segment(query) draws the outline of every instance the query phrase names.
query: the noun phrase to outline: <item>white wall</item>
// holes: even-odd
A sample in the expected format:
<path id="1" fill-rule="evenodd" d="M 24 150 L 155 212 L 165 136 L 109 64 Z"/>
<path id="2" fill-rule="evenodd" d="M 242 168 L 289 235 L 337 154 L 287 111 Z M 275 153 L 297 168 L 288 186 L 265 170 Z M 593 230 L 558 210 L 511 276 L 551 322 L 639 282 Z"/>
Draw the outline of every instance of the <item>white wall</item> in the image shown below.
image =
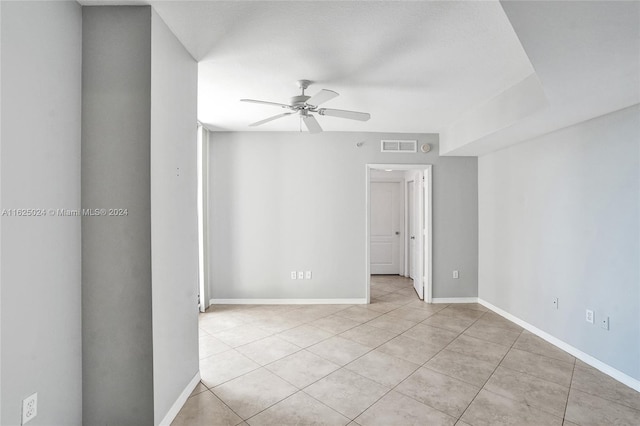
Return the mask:
<path id="1" fill-rule="evenodd" d="M 288 132 L 215 132 L 210 134 L 210 195 L 211 297 L 215 299 L 340 299 L 365 298 L 366 269 L 365 188 L 367 163 L 433 164 L 434 204 L 433 220 L 434 274 L 434 297 L 477 296 L 477 159 L 468 157 L 452 158 L 439 157 L 437 135 L 327 132 L 316 135 Z M 427 142 L 433 145 L 432 152 L 410 154 L 380 153 L 380 139 L 417 139 L 419 144 Z M 313 270 L 313 280 L 290 280 L 292 270 Z M 460 269 L 460 280 L 451 279 L 452 269 Z M 364 142 L 360 149 L 355 145 Z"/>
<path id="2" fill-rule="evenodd" d="M 155 11 L 152 11 L 151 46 L 151 240 L 152 266 L 153 358 L 153 375 L 155 424 L 162 420 L 199 369 L 198 344 L 198 230 L 197 226 L 196 133 L 197 63 L 187 52 Z"/>
<path id="3" fill-rule="evenodd" d="M 480 241 L 479 297 L 624 373 L 640 380 L 640 108 L 636 105 L 479 158 L 479 205 Z M 585 322 L 585 309 L 595 310 L 596 325 Z M 605 316 L 610 317 L 610 331 L 604 330 L 596 323 Z M 559 298 L 559 310 L 552 309 L 553 297 Z"/>
<path id="4" fill-rule="evenodd" d="M 42 209 L 57 208 L 76 209 L 80 207 L 81 26 L 81 7 L 75 2 L 2 2 L 1 26 L 1 122 L 1 209 L 35 208 Z M 1 316 L 1 425 L 20 425 L 22 399 L 38 391 L 38 415 L 29 425 L 81 425 L 81 311 L 80 217 L 13 217 L 3 216 L 0 266 L 2 287 Z"/>

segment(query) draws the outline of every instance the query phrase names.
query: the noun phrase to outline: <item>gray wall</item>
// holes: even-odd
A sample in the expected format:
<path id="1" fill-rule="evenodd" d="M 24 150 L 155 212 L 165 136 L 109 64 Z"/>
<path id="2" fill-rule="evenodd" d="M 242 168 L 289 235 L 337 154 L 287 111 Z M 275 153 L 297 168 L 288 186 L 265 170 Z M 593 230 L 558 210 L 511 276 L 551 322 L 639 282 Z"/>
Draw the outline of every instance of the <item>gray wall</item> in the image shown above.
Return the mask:
<path id="1" fill-rule="evenodd" d="M 196 196 L 196 114 L 197 64 L 151 7 L 84 7 L 83 12 L 83 95 L 82 197 L 83 208 L 127 208 L 127 215 L 118 217 L 84 217 L 82 228 L 83 254 L 83 419 L 85 424 L 159 424 L 198 371 L 197 296 L 198 263 Z"/>
<path id="2" fill-rule="evenodd" d="M 199 369 L 198 344 L 198 233 L 197 222 L 196 137 L 197 63 L 186 51 L 155 11 L 152 13 L 151 50 L 151 220 L 153 341 L 153 368 L 155 424 L 161 420 Z"/>
<path id="3" fill-rule="evenodd" d="M 82 208 L 127 208 L 129 215 L 121 217 L 82 217 L 82 267 L 83 289 L 82 295 L 83 361 L 83 424 L 131 424 L 144 425 L 153 423 L 153 367 L 151 267 L 150 159 L 151 33 L 151 7 L 83 7 Z"/>
<path id="4" fill-rule="evenodd" d="M 437 135 L 327 132 L 315 135 L 294 132 L 210 132 L 210 225 L 211 297 L 215 299 L 249 298 L 284 299 L 364 298 L 366 277 L 365 251 L 366 241 L 365 216 L 365 164 L 370 163 L 433 164 L 433 197 L 434 297 L 477 296 L 477 158 L 439 158 Z M 421 143 L 427 142 L 435 146 L 430 153 L 400 154 L 380 153 L 380 139 L 416 139 Z M 290 280 L 292 270 L 313 270 L 313 280 Z M 460 279 L 452 280 L 452 269 L 460 270 Z M 357 142 L 365 142 L 361 148 L 356 147 Z"/>
<path id="5" fill-rule="evenodd" d="M 81 7 L 75 2 L 2 2 L 1 33 L 1 83 L 2 89 L 1 114 L 1 208 L 55 208 L 78 209 L 80 205 L 80 122 L 81 100 Z M 81 361 L 80 292 L 81 294 L 80 217 L 6 217 L 2 219 L 2 234 L 0 266 L 2 286 L 1 317 L 1 425 L 20 425 L 22 399 L 38 391 L 38 415 L 29 425 L 81 425 Z"/>
<path id="6" fill-rule="evenodd" d="M 640 206 L 640 107 L 633 106 L 479 158 L 479 196 L 480 250 L 479 297 L 636 379 L 640 379 Z M 596 325 L 585 322 L 585 309 L 595 310 Z M 604 316 L 610 316 L 610 331 L 604 330 L 596 323 Z M 552 304 L 553 297 L 559 298 L 559 309 L 554 311 Z"/>

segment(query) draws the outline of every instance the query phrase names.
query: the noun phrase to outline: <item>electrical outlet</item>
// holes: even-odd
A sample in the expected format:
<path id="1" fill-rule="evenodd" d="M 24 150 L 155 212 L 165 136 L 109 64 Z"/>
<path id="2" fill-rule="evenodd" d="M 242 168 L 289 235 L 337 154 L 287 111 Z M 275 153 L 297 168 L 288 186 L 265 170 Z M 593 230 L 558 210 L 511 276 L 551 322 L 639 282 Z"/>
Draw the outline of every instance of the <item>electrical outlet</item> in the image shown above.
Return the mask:
<path id="1" fill-rule="evenodd" d="M 37 393 L 35 393 L 30 396 L 24 399 L 22 403 L 22 426 L 28 422 L 37 416 Z"/>
<path id="2" fill-rule="evenodd" d="M 458 270 L 454 270 L 453 273 L 453 277 L 454 279 L 458 279 L 459 277 L 459 272 Z"/>
<path id="3" fill-rule="evenodd" d="M 297 279 L 304 279 L 304 272 L 302 271 L 298 271 L 297 275 Z"/>
<path id="4" fill-rule="evenodd" d="M 296 271 L 291 271 L 291 278 L 292 280 L 296 280 L 297 279 L 297 275 Z"/>
<path id="5" fill-rule="evenodd" d="M 594 323 L 594 312 L 591 310 L 587 309 L 586 312 L 586 318 L 585 316 L 586 321 L 592 324 Z"/>
<path id="6" fill-rule="evenodd" d="M 309 280 L 312 279 L 312 271 L 306 271 L 305 274 L 305 279 Z"/>
<path id="7" fill-rule="evenodd" d="M 609 330 L 609 318 L 610 317 L 606 316 L 601 319 L 600 318 L 600 323 L 602 329 Z"/>
<path id="8" fill-rule="evenodd" d="M 558 298 L 554 298 L 552 302 L 553 304 L 554 309 L 559 309 L 559 303 Z"/>

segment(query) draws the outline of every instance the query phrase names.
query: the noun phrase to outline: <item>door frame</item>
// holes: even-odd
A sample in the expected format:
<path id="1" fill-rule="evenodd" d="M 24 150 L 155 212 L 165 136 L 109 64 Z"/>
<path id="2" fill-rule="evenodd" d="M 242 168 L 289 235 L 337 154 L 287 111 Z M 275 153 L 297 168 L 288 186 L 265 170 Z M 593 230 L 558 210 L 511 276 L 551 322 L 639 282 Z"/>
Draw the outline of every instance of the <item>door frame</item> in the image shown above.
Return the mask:
<path id="1" fill-rule="evenodd" d="M 209 258 L 209 225 L 208 212 L 210 211 L 208 194 L 209 190 L 209 145 L 208 130 L 198 122 L 197 135 L 197 200 L 198 242 L 198 281 L 199 311 L 204 313 L 209 306 L 210 297 L 209 290 L 210 263 Z"/>
<path id="2" fill-rule="evenodd" d="M 370 303 L 370 212 L 371 208 L 370 203 L 370 188 L 371 170 L 419 170 L 423 172 L 423 180 L 424 184 L 422 188 L 418 187 L 420 195 L 420 218 L 423 218 L 423 224 L 424 228 L 420 231 L 420 258 L 422 265 L 419 277 L 424 289 L 424 300 L 427 304 L 432 302 L 432 279 L 433 275 L 432 260 L 433 255 L 432 250 L 432 206 L 433 202 L 432 197 L 432 164 L 366 164 L 365 195 L 365 233 L 366 237 L 365 246 L 365 263 L 366 279 L 365 285 L 367 303 Z"/>

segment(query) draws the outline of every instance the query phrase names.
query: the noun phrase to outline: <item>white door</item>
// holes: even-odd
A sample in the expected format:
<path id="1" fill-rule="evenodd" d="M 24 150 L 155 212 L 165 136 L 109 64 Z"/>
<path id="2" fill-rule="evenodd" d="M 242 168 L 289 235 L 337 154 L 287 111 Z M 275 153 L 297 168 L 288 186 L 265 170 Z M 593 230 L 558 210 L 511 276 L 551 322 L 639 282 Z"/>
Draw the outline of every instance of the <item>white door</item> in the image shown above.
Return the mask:
<path id="1" fill-rule="evenodd" d="M 401 194 L 402 182 L 371 182 L 370 189 L 370 224 L 370 274 L 401 274 L 400 260 L 401 225 L 402 203 Z"/>
<path id="2" fill-rule="evenodd" d="M 416 182 L 410 180 L 407 185 L 407 193 L 408 201 L 407 205 L 408 229 L 409 235 L 408 242 L 409 275 L 413 281 L 413 285 L 420 299 L 424 299 L 424 289 L 422 281 L 422 268 L 420 244 L 422 240 L 420 199 L 416 186 Z M 418 182 L 417 187 L 420 188 L 420 184 Z"/>
<path id="3" fill-rule="evenodd" d="M 415 203 L 414 196 L 414 181 L 409 181 L 407 184 L 407 198 L 408 240 L 408 263 L 409 277 L 415 280 L 415 224 L 415 220 L 414 207 Z"/>

